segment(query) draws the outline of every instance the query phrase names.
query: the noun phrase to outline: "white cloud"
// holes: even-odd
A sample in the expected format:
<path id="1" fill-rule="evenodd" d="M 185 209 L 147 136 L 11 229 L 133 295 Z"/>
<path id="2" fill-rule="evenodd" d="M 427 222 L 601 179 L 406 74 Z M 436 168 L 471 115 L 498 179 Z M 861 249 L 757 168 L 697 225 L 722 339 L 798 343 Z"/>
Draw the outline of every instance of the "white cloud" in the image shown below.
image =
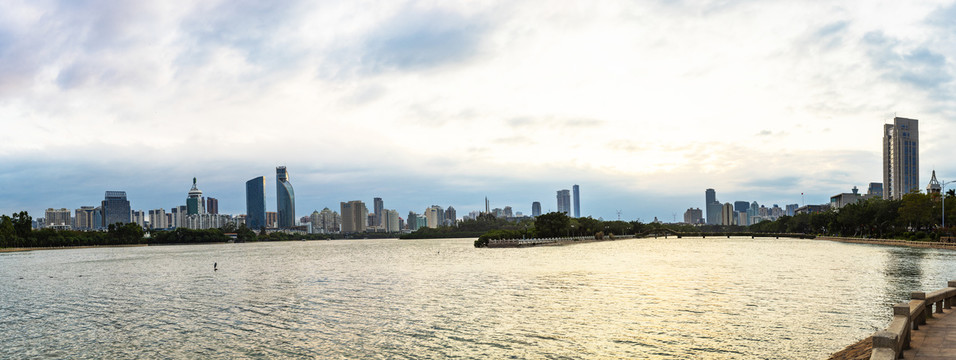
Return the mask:
<path id="1" fill-rule="evenodd" d="M 152 2 L 112 6 L 91 0 L 83 3 L 27 2 L 10 4 L 0 20 L 0 78 L 0 158 L 123 164 L 146 162 L 159 169 L 201 168 L 223 163 L 267 169 L 278 162 L 310 169 L 298 186 L 349 187 L 366 175 L 370 193 L 395 186 L 389 181 L 434 181 L 497 192 L 495 182 L 510 179 L 518 186 L 587 180 L 635 196 L 662 191 L 693 195 L 708 187 L 743 194 L 760 178 L 781 193 L 845 191 L 844 187 L 879 180 L 880 126 L 890 112 L 921 119 L 925 163 L 945 163 L 943 141 L 953 114 L 953 34 L 942 19 L 956 8 L 949 2 L 791 2 L 785 1 L 693 2 L 391 2 Z M 653 217 L 636 206 L 630 213 Z M 550 201 L 551 190 L 536 200 Z M 226 168 L 243 176 L 250 171 Z"/>

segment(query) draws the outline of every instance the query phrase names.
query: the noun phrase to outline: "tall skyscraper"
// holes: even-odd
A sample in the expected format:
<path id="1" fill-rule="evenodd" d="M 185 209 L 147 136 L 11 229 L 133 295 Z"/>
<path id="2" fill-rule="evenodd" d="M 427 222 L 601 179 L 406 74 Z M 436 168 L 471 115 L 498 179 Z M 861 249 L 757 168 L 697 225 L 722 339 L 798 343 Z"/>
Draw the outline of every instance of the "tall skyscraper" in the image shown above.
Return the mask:
<path id="1" fill-rule="evenodd" d="M 541 215 L 541 203 L 536 201 L 532 203 L 532 215 L 533 217 L 537 217 Z"/>
<path id="2" fill-rule="evenodd" d="M 81 206 L 81 208 L 75 210 L 74 228 L 80 230 L 90 230 L 100 228 L 102 220 L 101 208 L 95 208 L 92 206 Z"/>
<path id="3" fill-rule="evenodd" d="M 736 225 L 736 217 L 734 212 L 733 205 L 729 203 L 725 203 L 721 208 L 721 220 L 720 225 Z"/>
<path id="4" fill-rule="evenodd" d="M 368 211 L 365 204 L 361 201 L 355 200 L 356 201 L 340 202 L 340 208 L 342 220 L 341 225 L 341 231 L 344 233 L 356 233 L 365 232 L 367 228 L 367 223 Z"/>
<path id="5" fill-rule="evenodd" d="M 742 212 L 746 213 L 749 208 L 749 202 L 745 201 L 735 201 L 734 204 L 734 211 L 737 212 Z"/>
<path id="6" fill-rule="evenodd" d="M 372 226 L 384 226 L 383 217 L 383 213 L 384 207 L 382 198 L 376 196 L 373 200 L 373 209 L 375 216 L 375 220 Z"/>
<path id="7" fill-rule="evenodd" d="M 130 223 L 131 213 L 130 203 L 127 199 L 126 191 L 106 191 L 105 198 L 101 203 L 103 214 L 103 223 L 101 224 L 104 228 L 107 227 L 111 224 L 121 223 L 122 224 Z"/>
<path id="8" fill-rule="evenodd" d="M 218 209 L 218 199 L 216 198 L 215 198 L 210 197 L 206 198 L 206 213 L 211 214 L 219 214 Z"/>
<path id="9" fill-rule="evenodd" d="M 487 197 L 485 197 L 485 213 L 490 213 L 490 203 Z"/>
<path id="10" fill-rule="evenodd" d="M 566 190 L 561 190 L 557 191 L 557 206 L 558 212 L 563 213 L 570 216 L 571 214 L 570 209 L 571 211 L 571 199 L 569 190 L 565 189 Z"/>
<path id="11" fill-rule="evenodd" d="M 202 196 L 202 191 L 197 188 L 197 181 L 194 176 L 192 187 L 189 191 L 186 203 L 187 209 L 187 215 L 193 215 L 200 214 L 204 213 L 204 202 Z"/>
<path id="12" fill-rule="evenodd" d="M 285 166 L 278 166 L 276 170 L 277 198 L 277 206 L 278 222 L 277 227 L 285 229 L 295 227 L 295 201 L 293 188 L 290 182 L 287 170 Z"/>
<path id="13" fill-rule="evenodd" d="M 265 178 L 261 176 L 246 182 L 246 224 L 248 228 L 257 230 L 266 227 L 265 192 Z"/>
<path id="14" fill-rule="evenodd" d="M 580 202 L 579 185 L 574 184 L 572 188 L 573 192 L 573 197 L 574 217 L 579 219 L 580 215 Z"/>
<path id="15" fill-rule="evenodd" d="M 167 215 L 164 209 L 162 208 L 158 209 L 148 210 L 150 225 L 151 229 L 164 229 L 169 227 L 167 220 Z"/>
<path id="16" fill-rule="evenodd" d="M 716 200 L 716 194 L 714 189 L 706 189 L 705 194 L 705 200 L 706 222 L 709 225 L 717 225 L 721 224 L 721 211 L 722 205 Z"/>
<path id="17" fill-rule="evenodd" d="M 445 210 L 444 214 L 445 224 L 451 226 L 456 226 L 457 222 L 457 213 L 454 207 L 453 206 L 449 206 Z"/>
<path id="18" fill-rule="evenodd" d="M 884 191 L 887 199 L 901 199 L 903 195 L 919 189 L 919 147 L 918 120 L 896 117 L 893 124 L 884 124 L 883 151 L 883 181 Z"/>

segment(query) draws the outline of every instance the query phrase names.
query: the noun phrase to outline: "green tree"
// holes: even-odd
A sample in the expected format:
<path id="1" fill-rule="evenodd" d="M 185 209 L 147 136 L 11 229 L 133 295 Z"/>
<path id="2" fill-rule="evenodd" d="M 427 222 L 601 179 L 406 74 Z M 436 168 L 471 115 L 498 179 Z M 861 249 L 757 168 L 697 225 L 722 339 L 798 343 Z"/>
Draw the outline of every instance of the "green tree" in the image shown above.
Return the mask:
<path id="1" fill-rule="evenodd" d="M 6 215 L 2 215 L 0 218 L 0 248 L 5 247 L 16 247 L 16 232 L 14 227 L 12 218 Z"/>
<path id="2" fill-rule="evenodd" d="M 22 211 L 14 214 L 12 220 L 14 229 L 17 236 L 22 239 L 26 239 L 31 236 L 32 226 L 32 219 L 26 211 Z"/>
<path id="3" fill-rule="evenodd" d="M 557 212 L 552 212 L 538 216 L 535 220 L 535 228 L 539 237 L 557 237 L 566 236 L 569 234 L 571 222 L 569 217 L 566 214 Z"/>
<path id="4" fill-rule="evenodd" d="M 913 192 L 903 196 L 899 209 L 899 220 L 905 226 L 918 231 L 924 229 L 933 222 L 933 202 L 929 195 Z"/>

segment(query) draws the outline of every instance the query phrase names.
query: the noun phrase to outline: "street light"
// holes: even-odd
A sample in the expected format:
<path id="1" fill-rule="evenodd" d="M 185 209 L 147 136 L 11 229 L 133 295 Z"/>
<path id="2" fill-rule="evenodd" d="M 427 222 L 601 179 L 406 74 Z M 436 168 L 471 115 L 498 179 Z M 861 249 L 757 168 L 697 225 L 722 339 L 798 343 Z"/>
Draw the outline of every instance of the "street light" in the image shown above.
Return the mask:
<path id="1" fill-rule="evenodd" d="M 941 228 L 945 230 L 945 199 L 946 195 L 945 188 L 946 185 L 951 183 L 956 182 L 956 180 L 952 181 L 947 181 L 941 182 L 941 192 L 940 192 L 942 200 L 942 215 Z"/>

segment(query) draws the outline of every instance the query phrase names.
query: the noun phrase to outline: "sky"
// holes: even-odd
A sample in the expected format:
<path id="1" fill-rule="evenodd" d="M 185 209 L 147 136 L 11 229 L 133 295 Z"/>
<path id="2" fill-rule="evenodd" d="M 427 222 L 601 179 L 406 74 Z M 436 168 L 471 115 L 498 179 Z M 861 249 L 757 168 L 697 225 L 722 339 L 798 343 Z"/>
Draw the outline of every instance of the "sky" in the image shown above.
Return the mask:
<path id="1" fill-rule="evenodd" d="M 510 206 L 528 215 L 533 201 L 540 201 L 544 211 L 556 210 L 556 191 L 580 184 L 582 215 L 608 219 L 680 221 L 687 207 L 704 208 L 704 189 L 715 188 L 720 202 L 753 201 L 768 205 L 827 203 L 830 196 L 882 180 L 882 125 L 897 116 L 920 120 L 920 184 L 927 183 L 934 168 L 940 180 L 956 179 L 952 134 L 956 111 L 956 3 L 952 1 L 395 1 L 200 1 L 0 0 L 0 214 L 24 210 L 39 218 L 45 209 L 99 204 L 106 190 L 126 190 L 134 210 L 182 206 L 194 176 L 206 196 L 219 198 L 221 213 L 245 213 L 244 182 L 260 175 L 267 178 L 267 210 L 275 211 L 275 166 L 286 165 L 295 191 L 297 217 L 347 201 L 383 198 L 386 209 L 421 212 L 429 205 L 454 206 L 460 216 L 483 208 L 486 195 L 494 207 Z"/>

